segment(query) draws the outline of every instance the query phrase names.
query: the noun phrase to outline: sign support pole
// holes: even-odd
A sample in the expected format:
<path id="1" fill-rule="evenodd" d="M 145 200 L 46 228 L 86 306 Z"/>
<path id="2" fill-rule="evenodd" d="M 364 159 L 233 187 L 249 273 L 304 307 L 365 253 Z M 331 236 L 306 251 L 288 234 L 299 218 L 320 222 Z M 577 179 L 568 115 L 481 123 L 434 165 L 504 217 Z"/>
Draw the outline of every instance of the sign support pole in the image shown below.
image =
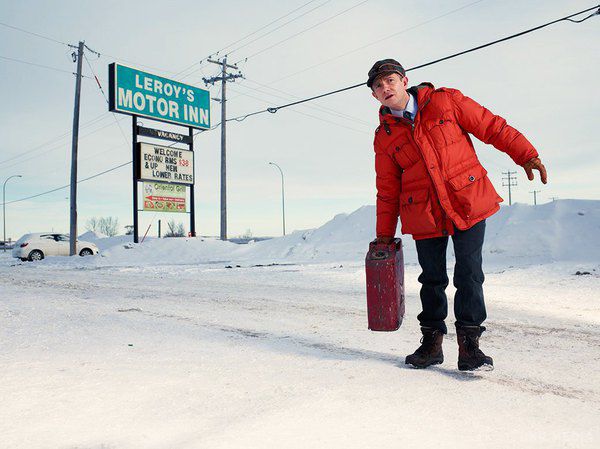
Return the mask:
<path id="1" fill-rule="evenodd" d="M 196 237 L 195 220 L 195 197 L 194 193 L 195 175 L 195 163 L 196 159 L 194 156 L 193 172 L 194 184 L 190 184 L 190 233 L 191 237 Z M 194 151 L 194 143 L 193 139 L 194 135 L 194 129 L 191 127 L 189 127 L 189 135 L 190 137 L 189 150 Z"/>
<path id="2" fill-rule="evenodd" d="M 132 192 L 133 198 L 133 243 L 139 243 L 138 212 L 138 171 L 139 157 L 137 149 L 137 116 L 132 114 L 132 172 L 133 188 Z"/>

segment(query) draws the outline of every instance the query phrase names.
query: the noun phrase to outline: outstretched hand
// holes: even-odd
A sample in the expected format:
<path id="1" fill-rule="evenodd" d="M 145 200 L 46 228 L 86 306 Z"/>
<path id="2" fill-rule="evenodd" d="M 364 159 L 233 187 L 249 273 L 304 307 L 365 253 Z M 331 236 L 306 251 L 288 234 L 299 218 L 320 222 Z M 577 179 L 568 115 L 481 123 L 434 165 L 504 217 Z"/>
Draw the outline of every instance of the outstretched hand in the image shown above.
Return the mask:
<path id="1" fill-rule="evenodd" d="M 545 167 L 539 158 L 536 157 L 531 159 L 522 166 L 526 172 L 527 176 L 530 181 L 534 180 L 534 175 L 533 171 L 534 169 L 539 171 L 541 180 L 543 184 L 547 184 L 547 173 Z"/>

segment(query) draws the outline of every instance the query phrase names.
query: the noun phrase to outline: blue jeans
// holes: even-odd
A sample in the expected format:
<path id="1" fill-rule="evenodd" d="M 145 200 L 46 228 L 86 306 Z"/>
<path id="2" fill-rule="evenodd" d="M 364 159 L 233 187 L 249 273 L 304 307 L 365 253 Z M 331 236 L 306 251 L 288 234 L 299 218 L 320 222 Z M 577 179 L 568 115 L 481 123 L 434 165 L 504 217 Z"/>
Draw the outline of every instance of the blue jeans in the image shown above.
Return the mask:
<path id="1" fill-rule="evenodd" d="M 456 261 L 454 272 L 453 283 L 457 290 L 454 299 L 454 312 L 456 320 L 456 326 L 479 326 L 484 322 L 487 316 L 484 300 L 483 290 L 484 274 L 482 268 L 482 249 L 485 231 L 485 219 L 464 231 L 455 228 L 455 233 L 452 237 Z M 445 292 L 449 282 L 446 269 L 446 251 L 448 243 L 448 236 L 421 240 L 416 240 L 416 246 L 419 263 L 422 269 L 422 273 L 417 280 L 422 284 L 420 294 L 423 310 L 417 317 L 422 327 L 428 327 L 440 330 L 447 334 L 447 328 L 445 322 L 448 312 L 447 298 Z"/>

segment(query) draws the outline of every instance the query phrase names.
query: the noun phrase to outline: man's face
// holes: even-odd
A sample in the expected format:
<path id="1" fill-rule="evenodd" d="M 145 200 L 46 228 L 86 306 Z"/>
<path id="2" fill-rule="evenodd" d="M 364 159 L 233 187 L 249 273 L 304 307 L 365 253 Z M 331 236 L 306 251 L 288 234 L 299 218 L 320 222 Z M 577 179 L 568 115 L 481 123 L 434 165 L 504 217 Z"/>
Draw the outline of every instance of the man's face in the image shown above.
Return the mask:
<path id="1" fill-rule="evenodd" d="M 402 76 L 396 73 L 391 73 L 379 77 L 374 82 L 372 86 L 372 95 L 384 106 L 394 109 L 404 109 L 408 100 L 408 94 L 406 91 L 408 80 L 407 76 Z"/>

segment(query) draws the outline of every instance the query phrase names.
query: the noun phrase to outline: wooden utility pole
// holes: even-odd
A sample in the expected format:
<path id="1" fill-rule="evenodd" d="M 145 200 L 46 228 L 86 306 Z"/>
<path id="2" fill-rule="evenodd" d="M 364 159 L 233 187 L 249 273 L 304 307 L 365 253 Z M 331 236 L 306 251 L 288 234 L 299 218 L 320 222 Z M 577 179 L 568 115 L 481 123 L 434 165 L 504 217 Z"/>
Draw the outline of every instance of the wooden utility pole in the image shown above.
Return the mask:
<path id="1" fill-rule="evenodd" d="M 240 73 L 236 74 L 227 74 L 227 69 L 230 68 L 235 70 L 239 70 L 237 66 L 227 64 L 227 58 L 226 56 L 220 61 L 208 58 L 208 62 L 221 65 L 221 76 L 207 78 L 203 78 L 204 83 L 214 85 L 215 81 L 221 81 L 222 87 L 221 98 L 218 100 L 221 104 L 221 193 L 221 209 L 220 240 L 227 240 L 227 221 L 226 178 L 226 84 L 229 80 L 233 81 L 244 76 Z"/>
<path id="2" fill-rule="evenodd" d="M 537 203 L 537 193 L 539 193 L 542 191 L 538 191 L 534 190 L 535 191 L 531 191 L 528 193 L 533 193 L 534 201 L 534 207 Z"/>
<path id="3" fill-rule="evenodd" d="M 506 187 L 507 186 L 508 187 L 509 195 L 509 206 L 512 205 L 511 191 L 511 187 L 517 185 L 517 181 L 516 177 L 510 175 L 516 175 L 517 172 L 511 172 L 510 170 L 506 172 L 502 172 L 503 175 L 507 175 L 507 177 L 506 178 L 502 178 L 503 182 L 502 186 Z M 505 185 L 504 183 L 505 179 L 507 182 Z"/>
<path id="4" fill-rule="evenodd" d="M 73 57 L 77 62 L 76 86 L 75 90 L 74 111 L 73 121 L 72 142 L 71 176 L 70 193 L 70 256 L 76 255 L 77 225 L 77 160 L 78 140 L 80 105 L 81 80 L 82 76 L 82 63 L 84 48 L 84 41 L 79 41 L 77 54 L 73 53 Z"/>

